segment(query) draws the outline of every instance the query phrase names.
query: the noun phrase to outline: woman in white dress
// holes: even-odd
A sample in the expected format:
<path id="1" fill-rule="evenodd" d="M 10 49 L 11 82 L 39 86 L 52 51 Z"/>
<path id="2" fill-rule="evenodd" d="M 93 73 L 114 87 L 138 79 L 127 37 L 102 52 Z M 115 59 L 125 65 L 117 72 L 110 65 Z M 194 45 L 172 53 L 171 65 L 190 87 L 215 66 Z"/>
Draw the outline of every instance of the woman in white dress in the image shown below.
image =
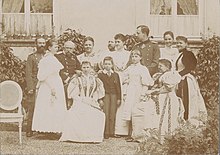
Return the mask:
<path id="1" fill-rule="evenodd" d="M 114 63 L 114 69 L 119 75 L 120 81 L 122 81 L 123 77 L 123 71 L 127 68 L 127 64 L 129 60 L 130 52 L 125 50 L 124 48 L 125 36 L 122 34 L 116 34 L 114 38 L 115 40 L 115 50 L 116 50 L 112 55 Z M 129 122 L 122 119 L 123 112 L 124 102 L 122 101 L 120 106 L 118 107 L 116 115 L 115 132 L 115 137 L 121 137 L 118 135 L 128 135 L 129 133 Z M 125 91 L 121 85 L 122 90 L 121 92 Z"/>
<path id="2" fill-rule="evenodd" d="M 173 47 L 174 37 L 174 36 L 173 32 L 169 31 L 166 31 L 163 36 L 164 41 L 165 45 L 165 47 L 164 48 L 160 48 L 160 59 L 167 59 L 171 62 L 172 66 L 172 70 L 175 70 L 175 64 L 177 59 L 179 55 L 179 52 L 177 48 Z"/>
<path id="3" fill-rule="evenodd" d="M 103 84 L 100 79 L 91 74 L 92 67 L 90 62 L 84 61 L 82 64 L 82 75 L 79 77 L 77 76 L 71 80 L 67 90 L 68 98 L 73 98 L 73 104 L 71 108 L 67 111 L 65 119 L 63 123 L 63 128 L 62 135 L 59 141 L 63 141 L 86 142 L 101 142 L 103 141 L 105 122 L 105 114 L 100 110 L 98 100 L 104 97 L 105 93 Z"/>
<path id="4" fill-rule="evenodd" d="M 46 44 L 47 51 L 39 63 L 39 70 L 37 76 L 37 77 L 39 81 L 37 85 L 37 89 L 38 89 L 36 96 L 35 108 L 33 116 L 33 120 L 32 129 L 33 131 L 46 132 L 60 133 L 62 128 L 61 127 L 62 121 L 63 123 L 64 114 L 66 111 L 66 103 L 63 84 L 62 80 L 59 74 L 59 72 L 63 67 L 63 66 L 57 59 L 54 55 L 57 52 L 58 48 L 57 42 L 53 40 L 49 40 Z"/>

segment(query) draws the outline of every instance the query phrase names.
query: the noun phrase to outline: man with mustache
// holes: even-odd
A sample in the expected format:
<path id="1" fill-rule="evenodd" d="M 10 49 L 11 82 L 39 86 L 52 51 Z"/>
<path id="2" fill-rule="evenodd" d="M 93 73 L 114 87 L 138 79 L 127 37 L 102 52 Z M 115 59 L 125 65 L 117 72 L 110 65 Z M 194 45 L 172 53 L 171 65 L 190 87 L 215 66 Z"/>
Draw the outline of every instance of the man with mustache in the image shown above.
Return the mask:
<path id="1" fill-rule="evenodd" d="M 158 42 L 151 41 L 149 35 L 150 30 L 149 30 L 148 26 L 144 25 L 139 25 L 136 30 L 137 36 L 140 42 L 141 43 L 136 44 L 133 48 L 133 49 L 137 49 L 141 51 L 142 57 L 141 63 L 148 68 L 149 72 L 150 72 L 151 76 L 155 73 L 157 72 L 159 57 L 160 59 L 160 52 L 159 47 L 157 43 Z"/>
<path id="2" fill-rule="evenodd" d="M 38 81 L 37 78 L 38 68 L 38 64 L 41 59 L 45 53 L 45 46 L 46 42 L 44 38 L 37 38 L 36 41 L 36 52 L 33 53 L 28 56 L 26 66 L 26 80 L 28 95 L 28 109 L 27 124 L 26 135 L 27 137 L 31 137 L 33 134 L 32 129 L 31 131 L 32 125 L 33 114 L 34 112 L 35 100 L 36 86 Z"/>
<path id="3" fill-rule="evenodd" d="M 64 67 L 60 72 L 60 75 L 62 79 L 64 84 L 64 88 L 67 102 L 67 109 L 69 109 L 72 103 L 72 102 L 68 100 L 67 95 L 67 87 L 70 81 L 74 74 L 76 74 L 76 73 L 80 75 L 81 73 L 80 68 L 80 63 L 76 56 L 74 52 L 76 47 L 76 45 L 71 41 L 67 41 L 64 43 L 64 47 L 63 51 L 59 51 L 55 56 L 61 63 Z"/>

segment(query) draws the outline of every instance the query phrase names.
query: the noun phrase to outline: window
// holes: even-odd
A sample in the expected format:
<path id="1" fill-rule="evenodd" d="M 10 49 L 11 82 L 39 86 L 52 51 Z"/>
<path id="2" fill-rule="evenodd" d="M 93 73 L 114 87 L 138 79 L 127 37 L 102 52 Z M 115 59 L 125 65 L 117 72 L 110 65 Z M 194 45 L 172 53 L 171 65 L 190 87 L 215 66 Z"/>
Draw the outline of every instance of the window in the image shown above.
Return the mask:
<path id="1" fill-rule="evenodd" d="M 202 15 L 200 12 L 203 1 L 204 0 L 154 0 L 150 0 L 149 4 L 149 8 L 148 23 L 151 29 L 154 36 L 162 36 L 162 35 L 165 31 L 169 30 L 173 31 L 176 35 L 197 36 L 199 36 L 201 31 L 201 25 Z"/>
<path id="2" fill-rule="evenodd" d="M 41 34 L 51 35 L 52 33 L 53 21 L 53 0 L 0 0 L 2 6 L 0 8 L 2 7 L 2 12 L 0 12 L 0 17 L 2 24 L 2 33 L 6 35 L 38 35 L 36 34 L 43 35 Z"/>

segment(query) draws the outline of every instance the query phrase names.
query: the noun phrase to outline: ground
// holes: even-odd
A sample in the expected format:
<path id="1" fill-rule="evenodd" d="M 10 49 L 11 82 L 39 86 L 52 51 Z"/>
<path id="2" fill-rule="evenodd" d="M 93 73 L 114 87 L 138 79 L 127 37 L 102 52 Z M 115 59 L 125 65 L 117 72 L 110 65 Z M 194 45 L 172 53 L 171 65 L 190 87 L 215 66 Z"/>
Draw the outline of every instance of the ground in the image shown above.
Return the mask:
<path id="1" fill-rule="evenodd" d="M 35 133 L 33 137 L 29 138 L 25 137 L 25 132 L 22 132 L 22 139 L 23 143 L 20 145 L 19 143 L 18 132 L 17 128 L 15 124 L 0 124 L 0 154 L 23 154 L 21 155 L 30 154 L 63 154 L 67 155 L 68 154 L 103 154 L 101 155 L 110 154 L 134 154 L 138 145 L 137 143 L 132 143 L 134 142 L 129 143 L 124 140 L 124 138 L 110 138 L 99 144 L 92 144 L 65 142 L 59 142 L 58 139 L 53 139 L 53 140 L 48 138 L 43 134 L 41 134 Z"/>

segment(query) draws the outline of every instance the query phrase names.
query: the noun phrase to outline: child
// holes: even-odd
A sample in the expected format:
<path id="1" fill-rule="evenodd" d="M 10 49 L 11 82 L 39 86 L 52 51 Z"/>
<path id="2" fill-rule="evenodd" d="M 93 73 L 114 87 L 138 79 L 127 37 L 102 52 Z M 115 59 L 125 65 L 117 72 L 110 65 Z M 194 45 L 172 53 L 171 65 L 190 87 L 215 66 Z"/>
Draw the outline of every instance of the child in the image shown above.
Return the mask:
<path id="1" fill-rule="evenodd" d="M 166 133 L 170 134 L 179 126 L 180 120 L 183 120 L 183 115 L 184 109 L 180 98 L 177 97 L 176 94 L 175 90 L 176 86 L 180 81 L 181 80 L 181 76 L 175 71 L 171 71 L 171 63 L 169 60 L 165 59 L 160 59 L 159 61 L 158 70 L 159 68 L 159 73 L 154 74 L 153 77 L 155 81 L 155 85 L 153 86 L 152 90 L 148 91 L 152 95 L 158 95 L 159 108 L 158 106 L 157 109 L 157 113 L 159 113 L 159 120 L 158 124 L 159 130 L 159 138 L 162 134 L 162 136 Z"/>
<path id="2" fill-rule="evenodd" d="M 104 70 L 98 74 L 98 78 L 103 82 L 105 90 L 105 95 L 103 99 L 104 104 L 100 106 L 103 106 L 103 109 L 106 116 L 105 130 L 104 134 L 104 138 L 107 139 L 110 137 L 115 136 L 115 126 L 116 112 L 121 103 L 121 86 L 119 77 L 118 73 L 114 72 L 113 69 L 113 61 L 112 57 L 108 57 L 110 56 L 104 58 L 103 63 Z"/>
<path id="3" fill-rule="evenodd" d="M 136 49 L 132 51 L 130 56 L 131 58 L 131 65 L 125 70 L 124 75 L 123 86 L 123 90 L 127 90 L 123 94 L 125 98 L 124 99 L 125 103 L 124 104 L 123 119 L 129 121 L 131 121 L 132 127 L 132 135 L 128 140 L 127 138 L 127 142 L 133 142 L 131 141 L 140 142 L 138 137 L 142 137 L 144 133 L 144 128 L 145 102 L 145 96 L 149 86 L 153 85 L 153 81 L 147 68 L 140 63 L 142 56 L 140 51 Z"/>

